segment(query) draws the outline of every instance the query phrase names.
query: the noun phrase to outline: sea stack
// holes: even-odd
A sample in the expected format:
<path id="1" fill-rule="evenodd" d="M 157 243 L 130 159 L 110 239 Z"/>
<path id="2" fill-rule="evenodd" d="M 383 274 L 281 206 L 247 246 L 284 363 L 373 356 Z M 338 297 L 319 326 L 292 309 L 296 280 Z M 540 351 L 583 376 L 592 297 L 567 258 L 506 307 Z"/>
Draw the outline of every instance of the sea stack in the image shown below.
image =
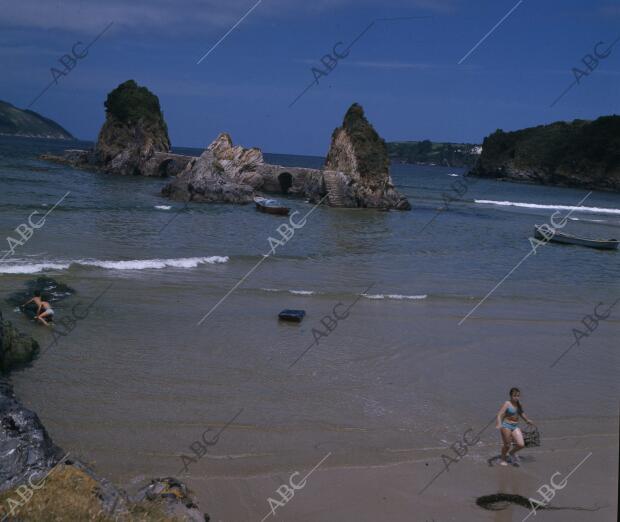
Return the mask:
<path id="1" fill-rule="evenodd" d="M 362 106 L 354 102 L 345 114 L 342 126 L 335 129 L 332 134 L 331 144 L 326 158 L 325 169 L 325 185 L 328 193 L 337 193 L 342 207 L 362 207 L 386 209 L 410 210 L 411 206 L 406 198 L 396 191 L 389 173 L 389 159 L 387 145 L 366 118 Z"/>
<path id="2" fill-rule="evenodd" d="M 104 104 L 106 111 L 106 119 L 101 129 L 94 150 L 68 149 L 60 156 L 53 154 L 42 154 L 40 159 L 90 170 L 122 175 L 137 175 L 163 177 L 174 176 L 183 170 L 191 157 L 170 153 L 171 144 L 158 97 L 145 87 L 141 87 L 133 80 L 127 80 L 109 93 Z"/>
<path id="3" fill-rule="evenodd" d="M 153 158 L 155 152 L 168 152 L 171 146 L 166 124 L 161 111 L 158 97 L 145 87 L 141 87 L 133 80 L 128 80 L 109 93 L 104 104 L 106 111 L 106 120 L 100 131 L 95 149 L 96 163 L 107 172 L 124 175 L 158 175 L 157 170 L 152 168 L 149 164 Z"/>

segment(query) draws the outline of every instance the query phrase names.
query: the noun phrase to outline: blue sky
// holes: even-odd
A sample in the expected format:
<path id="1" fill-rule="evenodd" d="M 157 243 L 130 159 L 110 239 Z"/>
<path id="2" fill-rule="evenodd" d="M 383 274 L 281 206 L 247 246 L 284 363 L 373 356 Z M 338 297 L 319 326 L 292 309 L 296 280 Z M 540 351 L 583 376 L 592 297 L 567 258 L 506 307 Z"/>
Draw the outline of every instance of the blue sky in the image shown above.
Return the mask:
<path id="1" fill-rule="evenodd" d="M 581 61 L 601 41 L 609 44 L 620 36 L 620 1 L 577 0 L 480 0 L 311 0 L 258 0 L 98 1 L 0 1 L 0 63 L 2 67 L 0 98 L 24 109 L 52 79 L 51 67 L 63 68 L 57 61 L 79 41 L 88 43 L 112 21 L 112 26 L 90 49 L 88 55 L 30 108 L 58 122 L 79 138 L 94 140 L 104 119 L 103 102 L 108 91 L 131 77 L 159 96 L 174 146 L 206 147 L 222 130 L 230 133 L 235 143 L 262 148 L 266 152 L 324 155 L 332 132 L 351 103 L 362 103 L 370 120 L 385 140 L 420 140 L 481 142 L 484 136 L 498 128 L 509 130 L 561 120 L 586 119 L 620 112 L 620 44 L 590 72 Z M 289 104 L 314 80 L 312 67 L 326 69 L 319 61 L 339 42 L 341 52 L 375 20 L 387 18 L 403 18 L 375 22 L 326 76 L 322 76 L 291 108 Z M 549 106 L 574 79 L 573 66 L 589 72 L 554 107 Z M 459 65 L 458 61 L 512 8 L 512 14 Z M 253 10 L 200 64 L 196 62 L 254 6 Z"/>

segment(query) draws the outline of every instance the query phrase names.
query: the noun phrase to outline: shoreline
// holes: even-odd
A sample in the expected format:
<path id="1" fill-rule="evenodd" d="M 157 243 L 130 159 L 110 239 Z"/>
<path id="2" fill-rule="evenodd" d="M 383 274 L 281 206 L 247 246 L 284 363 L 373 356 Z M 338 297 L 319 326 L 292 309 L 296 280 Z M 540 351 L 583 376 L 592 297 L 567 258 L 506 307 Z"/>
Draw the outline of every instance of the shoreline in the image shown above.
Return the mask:
<path id="1" fill-rule="evenodd" d="M 526 498 L 538 498 L 537 489 L 548 483 L 552 474 L 559 471 L 565 474 L 591 451 L 593 456 L 568 480 L 566 491 L 559 491 L 556 498 L 548 504 L 554 507 L 601 508 L 596 511 L 580 514 L 579 521 L 612 521 L 617 507 L 617 491 L 608 477 L 617 471 L 617 433 L 601 436 L 585 435 L 580 438 L 564 438 L 563 447 L 524 449 L 520 468 L 492 466 L 469 455 L 451 467 L 423 493 L 418 493 L 428 482 L 428 468 L 438 464 L 425 458 L 373 466 L 344 466 L 333 463 L 333 454 L 289 503 L 276 513 L 291 520 L 312 521 L 354 520 L 359 521 L 393 520 L 398 522 L 407 520 L 518 521 L 528 515 L 527 509 L 512 504 L 504 511 L 486 511 L 476 505 L 475 498 L 500 493 L 520 495 Z M 248 477 L 205 477 L 189 480 L 199 497 L 207 490 L 210 497 L 206 503 L 215 520 L 251 520 L 269 513 L 268 497 L 279 499 L 274 490 L 285 482 L 292 472 L 297 471 L 303 476 L 310 466 L 304 466 Z M 570 520 L 568 511 L 545 511 L 545 520 Z"/>

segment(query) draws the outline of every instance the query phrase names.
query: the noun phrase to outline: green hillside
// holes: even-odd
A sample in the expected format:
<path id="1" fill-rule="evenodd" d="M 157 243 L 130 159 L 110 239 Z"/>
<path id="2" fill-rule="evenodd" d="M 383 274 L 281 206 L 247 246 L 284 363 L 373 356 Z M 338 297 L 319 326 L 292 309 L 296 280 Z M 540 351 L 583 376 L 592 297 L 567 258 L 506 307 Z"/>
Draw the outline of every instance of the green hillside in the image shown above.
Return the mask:
<path id="1" fill-rule="evenodd" d="M 576 120 L 569 122 L 561 121 L 510 132 L 499 130 L 484 138 L 482 154 L 470 174 L 476 176 L 544 184 L 603 190 L 620 191 L 620 115 L 601 116 L 594 121 Z"/>
<path id="2" fill-rule="evenodd" d="M 0 135 L 4 135 L 39 138 L 60 139 L 71 140 L 75 139 L 68 131 L 53 121 L 31 110 L 22 110 L 15 107 L 11 104 L 0 100 Z"/>

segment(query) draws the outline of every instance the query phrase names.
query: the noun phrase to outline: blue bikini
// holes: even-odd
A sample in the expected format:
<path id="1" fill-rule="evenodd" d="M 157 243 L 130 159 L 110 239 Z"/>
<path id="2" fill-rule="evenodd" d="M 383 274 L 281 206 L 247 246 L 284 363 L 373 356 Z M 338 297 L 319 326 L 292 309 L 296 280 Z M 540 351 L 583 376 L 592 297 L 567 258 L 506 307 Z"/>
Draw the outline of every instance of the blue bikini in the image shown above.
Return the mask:
<path id="1" fill-rule="evenodd" d="M 504 419 L 502 422 L 501 426 L 512 431 L 518 428 L 518 422 L 510 422 Z M 512 404 L 507 407 L 506 412 L 505 411 L 506 416 L 515 417 L 518 415 L 518 411 Z"/>

